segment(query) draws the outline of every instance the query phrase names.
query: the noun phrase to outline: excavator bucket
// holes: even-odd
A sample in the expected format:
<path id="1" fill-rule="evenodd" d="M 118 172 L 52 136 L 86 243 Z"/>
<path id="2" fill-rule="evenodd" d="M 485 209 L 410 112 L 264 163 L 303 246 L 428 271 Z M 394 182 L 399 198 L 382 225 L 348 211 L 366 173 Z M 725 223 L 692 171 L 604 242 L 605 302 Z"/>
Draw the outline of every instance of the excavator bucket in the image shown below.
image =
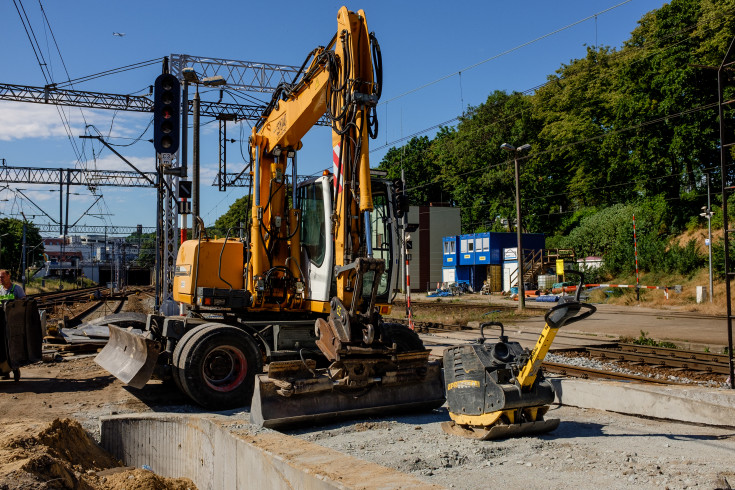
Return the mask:
<path id="1" fill-rule="evenodd" d="M 440 407 L 445 401 L 443 384 L 440 366 L 435 363 L 430 363 L 423 379 L 411 382 L 386 385 L 379 382 L 367 386 L 361 389 L 348 389 L 334 385 L 327 389 L 319 388 L 334 383 L 329 377 L 304 378 L 302 386 L 310 386 L 314 390 L 288 396 L 292 387 L 300 382 L 286 384 L 280 379 L 273 379 L 264 374 L 256 377 L 254 395 L 252 399 L 250 421 L 256 425 L 271 428 L 277 428 L 298 425 L 326 423 L 341 419 L 384 415 L 392 413 L 405 413 L 428 410 Z"/>
<path id="2" fill-rule="evenodd" d="M 109 324 L 109 341 L 96 357 L 95 362 L 124 383 L 138 389 L 143 388 L 151 376 L 158 358 L 160 351 L 159 343 L 115 326 Z"/>

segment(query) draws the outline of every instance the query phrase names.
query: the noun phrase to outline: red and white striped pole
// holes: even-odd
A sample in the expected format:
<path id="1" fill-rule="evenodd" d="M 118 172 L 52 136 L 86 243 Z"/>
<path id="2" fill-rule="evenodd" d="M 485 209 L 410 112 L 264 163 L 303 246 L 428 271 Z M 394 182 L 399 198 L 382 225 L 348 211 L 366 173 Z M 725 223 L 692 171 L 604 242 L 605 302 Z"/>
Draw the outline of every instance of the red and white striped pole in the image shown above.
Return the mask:
<path id="1" fill-rule="evenodd" d="M 638 262 L 637 247 L 636 228 L 635 221 L 635 217 L 633 214 L 633 222 L 634 244 L 635 265 L 636 271 L 636 300 L 638 301 L 640 300 L 639 295 L 639 273 Z"/>

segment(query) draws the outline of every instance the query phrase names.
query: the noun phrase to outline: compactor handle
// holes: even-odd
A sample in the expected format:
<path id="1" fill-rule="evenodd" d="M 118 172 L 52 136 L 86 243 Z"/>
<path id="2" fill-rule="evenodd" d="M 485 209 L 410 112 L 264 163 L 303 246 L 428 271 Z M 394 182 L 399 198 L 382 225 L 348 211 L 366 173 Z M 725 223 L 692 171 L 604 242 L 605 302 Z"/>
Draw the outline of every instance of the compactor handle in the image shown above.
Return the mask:
<path id="1" fill-rule="evenodd" d="M 480 333 L 481 337 L 478 339 L 478 343 L 482 344 L 485 342 L 486 338 L 484 334 L 484 328 L 492 326 L 499 326 L 501 331 L 500 338 L 501 342 L 507 342 L 507 338 L 504 334 L 504 327 L 502 323 L 497 321 L 492 321 L 490 322 L 485 322 L 480 324 Z"/>
<path id="2" fill-rule="evenodd" d="M 582 288 L 584 284 L 584 273 L 576 271 L 566 271 L 567 274 L 578 275 L 580 279 L 574 297 L 561 297 L 559 303 L 548 311 L 545 316 L 546 323 L 552 328 L 559 328 L 564 325 L 576 322 L 585 319 L 591 315 L 596 311 L 596 307 L 590 304 L 580 302 L 580 296 Z M 579 314 L 582 309 L 588 310 Z"/>

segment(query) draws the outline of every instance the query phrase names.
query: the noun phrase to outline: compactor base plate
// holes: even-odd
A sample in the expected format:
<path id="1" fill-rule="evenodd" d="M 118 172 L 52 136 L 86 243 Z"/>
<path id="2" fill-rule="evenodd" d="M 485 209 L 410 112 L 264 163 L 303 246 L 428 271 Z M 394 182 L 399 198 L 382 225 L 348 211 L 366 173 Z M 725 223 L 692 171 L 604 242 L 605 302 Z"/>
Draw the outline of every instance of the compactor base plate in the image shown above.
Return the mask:
<path id="1" fill-rule="evenodd" d="M 552 431 L 556 429 L 560 422 L 559 418 L 539 421 L 527 422 L 516 424 L 498 424 L 488 427 L 481 427 L 465 426 L 459 425 L 452 421 L 444 422 L 440 425 L 446 433 L 463 437 L 481 440 L 491 440 L 525 436 L 544 433 Z"/>

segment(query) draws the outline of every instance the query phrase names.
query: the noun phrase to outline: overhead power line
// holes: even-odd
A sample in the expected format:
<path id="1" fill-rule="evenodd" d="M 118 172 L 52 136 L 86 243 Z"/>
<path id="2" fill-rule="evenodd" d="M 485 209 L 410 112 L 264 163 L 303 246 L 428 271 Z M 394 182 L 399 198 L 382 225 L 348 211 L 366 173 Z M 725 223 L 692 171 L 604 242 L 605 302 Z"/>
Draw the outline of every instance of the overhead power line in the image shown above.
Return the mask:
<path id="1" fill-rule="evenodd" d="M 586 21 L 592 19 L 596 19 L 598 16 L 631 2 L 633 0 L 625 0 L 625 1 L 560 28 L 526 42 L 511 48 L 486 59 L 473 64 L 408 91 L 380 103 L 385 104 L 430 86 L 457 75 L 470 70 L 530 45 L 559 33 Z"/>

